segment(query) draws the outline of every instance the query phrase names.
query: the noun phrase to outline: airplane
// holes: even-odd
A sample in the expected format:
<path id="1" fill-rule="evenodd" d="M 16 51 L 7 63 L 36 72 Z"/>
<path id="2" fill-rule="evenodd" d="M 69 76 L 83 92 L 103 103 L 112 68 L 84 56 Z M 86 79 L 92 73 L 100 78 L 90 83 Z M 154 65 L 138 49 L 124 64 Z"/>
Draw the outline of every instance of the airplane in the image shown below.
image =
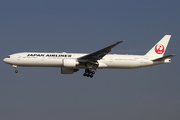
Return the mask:
<path id="1" fill-rule="evenodd" d="M 112 48 L 113 48 L 117 45 L 123 42 L 124 41 L 119 41 L 109 46 L 92 53 L 88 54 L 78 53 L 64 53 L 66 52 L 58 53 L 50 53 L 28 52 L 23 52 L 9 55 L 5 58 L 2 60 L 6 63 L 12 65 L 15 69 L 15 73 L 18 73 L 17 67 L 57 67 L 61 68 L 61 73 L 64 74 L 72 74 L 80 69 L 85 69 L 85 71 L 83 75 L 84 76 L 92 78 L 95 73 L 96 69 L 106 69 L 104 68 L 113 69 L 132 69 L 145 67 L 157 65 L 171 62 L 171 57 L 175 56 L 175 54 L 167 55 L 168 56 L 163 56 L 165 52 L 167 46 L 171 37 L 171 35 L 166 35 L 154 46 L 144 55 L 129 55 L 113 54 L 109 54 Z"/>

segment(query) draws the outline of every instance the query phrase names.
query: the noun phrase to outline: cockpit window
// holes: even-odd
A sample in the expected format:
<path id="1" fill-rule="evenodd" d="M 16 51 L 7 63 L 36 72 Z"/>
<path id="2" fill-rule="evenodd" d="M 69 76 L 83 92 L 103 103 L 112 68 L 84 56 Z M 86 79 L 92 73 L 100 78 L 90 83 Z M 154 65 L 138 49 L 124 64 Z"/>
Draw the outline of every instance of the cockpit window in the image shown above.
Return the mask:
<path id="1" fill-rule="evenodd" d="M 7 56 L 7 58 L 10 58 L 10 56 Z"/>

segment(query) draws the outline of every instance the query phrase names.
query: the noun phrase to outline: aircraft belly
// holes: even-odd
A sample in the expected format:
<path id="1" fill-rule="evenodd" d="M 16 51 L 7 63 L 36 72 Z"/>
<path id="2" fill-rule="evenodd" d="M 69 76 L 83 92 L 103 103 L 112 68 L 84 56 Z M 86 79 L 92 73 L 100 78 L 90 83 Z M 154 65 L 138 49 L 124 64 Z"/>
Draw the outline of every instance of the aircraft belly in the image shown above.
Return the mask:
<path id="1" fill-rule="evenodd" d="M 61 67 L 62 65 L 62 59 L 48 59 L 34 58 L 25 58 L 20 60 L 19 60 L 16 65 L 20 66 L 24 66 L 37 67 Z"/>
<path id="2" fill-rule="evenodd" d="M 107 68 L 111 68 L 120 69 L 130 69 L 139 68 L 143 67 L 150 66 L 154 63 L 150 62 L 147 62 L 135 61 L 110 61 L 105 63 L 103 63 L 107 65 L 106 69 Z"/>
<path id="3" fill-rule="evenodd" d="M 115 61 L 113 64 L 115 68 L 128 69 L 138 68 L 141 67 L 140 63 L 137 61 Z"/>

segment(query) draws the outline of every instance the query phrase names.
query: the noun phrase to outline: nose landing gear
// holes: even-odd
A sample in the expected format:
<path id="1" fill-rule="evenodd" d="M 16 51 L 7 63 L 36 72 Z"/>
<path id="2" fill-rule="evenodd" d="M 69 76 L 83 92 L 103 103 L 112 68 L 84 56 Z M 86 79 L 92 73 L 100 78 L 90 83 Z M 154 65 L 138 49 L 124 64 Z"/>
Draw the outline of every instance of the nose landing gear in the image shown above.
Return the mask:
<path id="1" fill-rule="evenodd" d="M 15 73 L 18 73 L 17 66 L 15 65 L 12 66 L 15 68 Z"/>
<path id="2" fill-rule="evenodd" d="M 82 75 L 85 76 L 92 78 L 95 73 L 95 71 L 90 69 L 85 69 L 85 73 Z"/>

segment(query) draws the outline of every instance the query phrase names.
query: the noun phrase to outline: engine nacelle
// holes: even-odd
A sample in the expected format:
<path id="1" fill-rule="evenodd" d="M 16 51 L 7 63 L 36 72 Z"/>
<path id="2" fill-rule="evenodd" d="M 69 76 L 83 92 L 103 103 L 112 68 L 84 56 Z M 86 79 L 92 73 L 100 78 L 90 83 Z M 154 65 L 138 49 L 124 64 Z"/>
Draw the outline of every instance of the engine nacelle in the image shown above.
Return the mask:
<path id="1" fill-rule="evenodd" d="M 73 74 L 73 73 L 78 71 L 78 69 L 66 68 L 61 68 L 61 74 Z"/>
<path id="2" fill-rule="evenodd" d="M 62 62 L 63 67 L 68 68 L 75 68 L 77 64 L 78 66 L 79 62 L 77 62 L 77 59 L 76 59 L 63 59 Z"/>

